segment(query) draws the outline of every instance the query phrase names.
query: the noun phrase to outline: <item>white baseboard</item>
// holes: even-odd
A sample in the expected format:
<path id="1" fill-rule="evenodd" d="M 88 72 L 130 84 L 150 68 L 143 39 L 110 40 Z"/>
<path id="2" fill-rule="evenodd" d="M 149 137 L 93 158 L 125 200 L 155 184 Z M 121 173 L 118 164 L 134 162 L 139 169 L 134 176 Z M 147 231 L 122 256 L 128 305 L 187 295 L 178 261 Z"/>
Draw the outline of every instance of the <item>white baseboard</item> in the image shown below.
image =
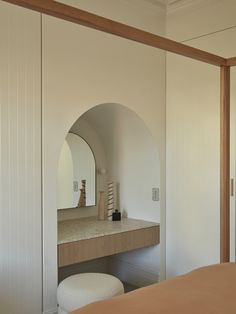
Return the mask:
<path id="1" fill-rule="evenodd" d="M 48 310 L 43 312 L 43 314 L 57 314 L 58 313 L 57 308 L 53 308 L 55 309 Z"/>
<path id="2" fill-rule="evenodd" d="M 143 266 L 132 264 L 124 260 L 117 258 L 112 258 L 112 260 L 110 264 L 110 272 L 116 276 L 121 280 L 125 282 L 127 282 L 135 286 L 140 287 L 146 286 L 152 284 L 159 282 L 159 271 L 158 273 L 151 269 L 143 267 Z"/>

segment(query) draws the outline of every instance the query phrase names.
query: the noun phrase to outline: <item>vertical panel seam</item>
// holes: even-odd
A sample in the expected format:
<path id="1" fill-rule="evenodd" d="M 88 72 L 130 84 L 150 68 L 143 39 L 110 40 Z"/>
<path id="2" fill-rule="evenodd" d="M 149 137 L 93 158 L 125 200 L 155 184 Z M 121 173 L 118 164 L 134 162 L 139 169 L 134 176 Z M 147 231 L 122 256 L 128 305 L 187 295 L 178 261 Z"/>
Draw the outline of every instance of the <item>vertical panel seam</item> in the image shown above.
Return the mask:
<path id="1" fill-rule="evenodd" d="M 44 284 L 43 286 L 44 280 L 44 262 L 43 264 L 44 258 L 44 250 L 43 229 L 43 180 L 43 122 L 43 118 L 42 91 L 42 58 L 43 60 L 42 53 L 42 13 L 40 13 L 40 134 L 41 140 L 40 138 L 41 166 L 41 273 L 41 312 L 43 313 L 44 308 L 43 303 L 44 305 Z"/>

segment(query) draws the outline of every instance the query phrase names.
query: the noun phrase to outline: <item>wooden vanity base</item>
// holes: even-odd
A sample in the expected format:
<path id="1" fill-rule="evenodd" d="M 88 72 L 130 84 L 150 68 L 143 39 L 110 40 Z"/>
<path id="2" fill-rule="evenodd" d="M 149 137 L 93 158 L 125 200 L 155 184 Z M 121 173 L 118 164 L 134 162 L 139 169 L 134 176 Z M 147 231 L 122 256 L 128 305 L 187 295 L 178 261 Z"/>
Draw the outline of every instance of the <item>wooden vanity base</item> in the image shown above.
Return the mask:
<path id="1" fill-rule="evenodd" d="M 119 233 L 88 239 L 65 243 L 58 245 L 58 266 L 61 267 L 97 258 L 111 255 L 132 250 L 153 245 L 158 244 L 159 242 L 159 225 L 151 227 Z"/>

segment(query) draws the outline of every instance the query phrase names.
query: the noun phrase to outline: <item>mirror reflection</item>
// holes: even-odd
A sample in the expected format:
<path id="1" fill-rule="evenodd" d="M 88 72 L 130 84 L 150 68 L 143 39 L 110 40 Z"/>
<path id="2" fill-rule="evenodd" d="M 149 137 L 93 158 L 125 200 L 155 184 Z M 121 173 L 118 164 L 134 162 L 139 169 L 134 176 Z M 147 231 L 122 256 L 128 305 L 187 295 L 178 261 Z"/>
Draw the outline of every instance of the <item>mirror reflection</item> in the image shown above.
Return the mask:
<path id="1" fill-rule="evenodd" d="M 95 206 L 95 187 L 96 186 L 95 179 L 96 181 L 95 161 L 93 153 L 86 141 L 76 134 L 68 133 L 61 150 L 58 167 L 57 190 L 58 209 L 77 207 Z"/>

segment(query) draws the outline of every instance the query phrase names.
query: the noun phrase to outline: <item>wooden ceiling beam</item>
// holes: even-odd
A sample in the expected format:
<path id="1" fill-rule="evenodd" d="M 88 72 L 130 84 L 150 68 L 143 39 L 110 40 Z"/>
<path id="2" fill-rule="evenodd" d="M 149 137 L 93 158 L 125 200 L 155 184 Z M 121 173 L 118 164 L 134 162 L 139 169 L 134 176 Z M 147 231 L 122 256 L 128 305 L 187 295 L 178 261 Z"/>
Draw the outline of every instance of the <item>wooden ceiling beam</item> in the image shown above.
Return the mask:
<path id="1" fill-rule="evenodd" d="M 50 0 L 3 0 L 3 1 L 14 4 L 39 12 L 78 24 L 101 31 L 134 41 L 153 47 L 187 57 L 210 64 L 218 66 L 222 66 L 227 64 L 227 60 L 224 58 L 190 46 L 144 31 L 109 19 L 93 14 L 59 2 Z"/>
<path id="2" fill-rule="evenodd" d="M 227 66 L 236 66 L 236 57 L 231 57 L 233 58 L 228 58 L 226 62 L 227 64 Z"/>

